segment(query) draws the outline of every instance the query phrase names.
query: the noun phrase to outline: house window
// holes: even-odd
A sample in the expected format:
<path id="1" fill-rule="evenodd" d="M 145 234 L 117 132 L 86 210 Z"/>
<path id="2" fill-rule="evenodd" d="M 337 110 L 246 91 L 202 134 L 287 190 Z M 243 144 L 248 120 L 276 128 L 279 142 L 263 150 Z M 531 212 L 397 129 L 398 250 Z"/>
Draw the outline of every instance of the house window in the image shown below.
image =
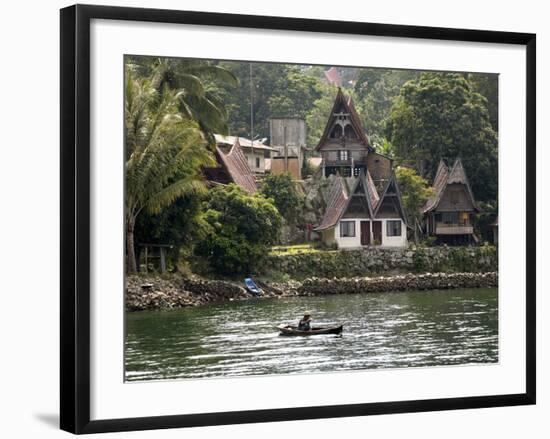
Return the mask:
<path id="1" fill-rule="evenodd" d="M 255 159 L 256 168 L 260 168 L 260 159 L 261 158 L 257 157 Z"/>
<path id="2" fill-rule="evenodd" d="M 399 220 L 390 220 L 386 222 L 387 226 L 387 235 L 388 237 L 393 236 L 401 236 L 401 221 Z"/>
<path id="3" fill-rule="evenodd" d="M 445 224 L 457 224 L 458 222 L 458 212 L 443 212 L 442 215 L 442 222 Z"/>
<path id="4" fill-rule="evenodd" d="M 343 237 L 355 237 L 355 221 L 341 221 L 340 224 L 340 236 Z"/>
<path id="5" fill-rule="evenodd" d="M 338 151 L 339 156 L 339 160 L 344 161 L 348 160 L 348 151 L 346 150 L 342 150 Z"/>

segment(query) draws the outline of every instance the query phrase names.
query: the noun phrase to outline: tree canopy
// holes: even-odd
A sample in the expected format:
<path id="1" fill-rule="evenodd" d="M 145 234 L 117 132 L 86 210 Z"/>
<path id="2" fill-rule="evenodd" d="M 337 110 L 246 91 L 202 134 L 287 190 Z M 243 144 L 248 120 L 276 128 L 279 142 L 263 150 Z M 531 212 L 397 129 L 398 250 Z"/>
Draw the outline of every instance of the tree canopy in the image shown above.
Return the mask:
<path id="1" fill-rule="evenodd" d="M 129 273 L 137 270 L 134 245 L 134 230 L 137 217 L 143 210 L 155 215 L 184 195 L 203 193 L 205 189 L 201 174 L 202 166 L 214 164 L 212 153 L 205 147 L 206 143 L 200 132 L 197 122 L 184 117 L 179 108 L 182 91 L 164 87 L 160 90 L 154 88 L 150 77 L 137 78 L 129 68 L 126 73 L 125 106 L 126 156 L 126 192 L 125 196 L 128 266 Z"/>
<path id="2" fill-rule="evenodd" d="M 433 195 L 433 190 L 427 181 L 423 178 L 412 168 L 398 167 L 396 170 L 396 178 L 400 189 L 402 201 L 408 218 L 409 224 L 414 230 L 415 241 L 419 240 L 417 235 L 418 227 L 422 220 L 422 216 L 421 209 L 425 204 L 429 197 Z"/>
<path id="3" fill-rule="evenodd" d="M 464 74 L 446 73 L 422 73 L 418 79 L 406 82 L 401 89 L 400 94 L 389 114 L 388 127 L 388 136 L 395 148 L 396 153 L 402 161 L 414 165 L 422 177 L 433 179 L 440 158 L 452 161 L 460 156 L 466 169 L 473 190 L 479 200 L 488 200 L 495 199 L 497 195 L 497 135 L 491 124 L 487 107 L 487 98 L 476 92 Z"/>
<path id="4" fill-rule="evenodd" d="M 295 222 L 300 214 L 302 206 L 302 198 L 298 192 L 290 174 L 288 173 L 270 174 L 265 177 L 261 183 L 260 192 L 267 198 L 272 199 L 279 212 L 286 221 L 290 223 Z"/>
<path id="5" fill-rule="evenodd" d="M 204 206 L 204 212 L 203 219 L 206 231 L 205 236 L 197 245 L 195 251 L 197 255 L 205 259 L 214 271 L 225 275 L 248 274 L 262 259 L 267 253 L 268 247 L 277 241 L 282 222 L 282 218 L 271 200 L 266 198 L 259 194 L 252 195 L 235 184 L 224 186 L 219 186 L 212 189 Z"/>

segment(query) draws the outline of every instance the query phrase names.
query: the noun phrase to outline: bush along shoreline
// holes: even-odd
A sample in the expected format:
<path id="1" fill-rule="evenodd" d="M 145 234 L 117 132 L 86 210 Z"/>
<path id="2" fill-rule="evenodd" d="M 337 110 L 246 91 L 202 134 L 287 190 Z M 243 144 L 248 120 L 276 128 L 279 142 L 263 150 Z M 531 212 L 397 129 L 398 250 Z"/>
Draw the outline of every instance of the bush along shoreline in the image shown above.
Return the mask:
<path id="1" fill-rule="evenodd" d="M 261 297 L 266 298 L 300 296 L 312 296 L 338 294 L 361 294 L 415 290 L 442 290 L 462 288 L 486 288 L 498 286 L 498 272 L 475 273 L 464 272 L 462 273 L 439 273 L 407 274 L 391 276 L 332 278 L 323 278 L 311 277 L 301 281 L 290 281 L 282 283 L 270 283 L 258 282 L 264 292 Z M 238 300 L 246 300 L 253 297 L 238 282 L 197 279 L 186 279 L 175 276 L 170 278 L 133 276 L 128 276 L 126 280 L 127 285 L 125 302 L 127 311 L 162 310 L 195 306 Z"/>

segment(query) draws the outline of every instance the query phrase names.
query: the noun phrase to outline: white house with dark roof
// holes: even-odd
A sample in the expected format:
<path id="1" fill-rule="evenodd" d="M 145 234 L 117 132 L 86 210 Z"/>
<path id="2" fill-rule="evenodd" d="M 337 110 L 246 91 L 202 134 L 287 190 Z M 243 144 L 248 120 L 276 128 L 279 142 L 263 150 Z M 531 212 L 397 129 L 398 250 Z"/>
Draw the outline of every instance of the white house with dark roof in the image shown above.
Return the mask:
<path id="1" fill-rule="evenodd" d="M 339 176 L 334 176 L 329 196 L 326 210 L 320 225 L 315 229 L 321 236 L 323 242 L 328 245 L 336 244 L 339 249 L 346 249 L 376 246 L 385 247 L 407 247 L 407 220 L 403 210 L 398 186 L 393 173 L 380 196 L 370 174 L 362 171 L 358 177 L 350 179 L 351 186 L 348 192 L 345 180 Z"/>

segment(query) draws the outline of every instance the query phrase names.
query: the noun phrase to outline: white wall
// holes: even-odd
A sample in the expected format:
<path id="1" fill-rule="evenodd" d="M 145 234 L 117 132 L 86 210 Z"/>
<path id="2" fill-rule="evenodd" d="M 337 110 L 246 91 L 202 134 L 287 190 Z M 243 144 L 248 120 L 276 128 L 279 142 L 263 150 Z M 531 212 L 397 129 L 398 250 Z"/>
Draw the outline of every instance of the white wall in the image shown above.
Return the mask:
<path id="1" fill-rule="evenodd" d="M 0 430 L 3 437 L 14 438 L 35 437 L 45 439 L 70 437 L 57 429 L 58 399 L 58 302 L 59 244 L 58 87 L 59 43 L 58 8 L 69 5 L 71 1 L 54 0 L 46 2 L 31 0 L 24 2 L 8 2 L 3 5 L 0 29 L 4 62 L 0 69 L 0 83 L 4 84 L 0 118 L 4 127 L 1 147 L 0 174 L 3 202 L 2 227 L 4 231 L 0 261 L 3 289 L 3 313 L 0 322 L 0 331 L 3 335 L 0 374 L 4 377 L 0 401 L 3 415 Z M 542 294 L 550 289 L 550 279 L 544 276 L 550 257 L 544 249 L 550 248 L 550 229 L 538 228 L 538 348 L 539 392 L 536 406 L 436 412 L 187 429 L 100 435 L 104 439 L 137 438 L 159 438 L 215 439 L 222 436 L 261 439 L 308 436 L 316 439 L 350 437 L 437 439 L 547 437 L 550 406 L 549 352 L 550 320 L 542 317 L 550 314 L 550 301 Z M 334 8 L 334 1 L 300 2 L 289 0 L 266 2 L 203 0 L 199 3 L 171 0 L 87 0 L 86 3 L 286 16 L 501 30 L 538 33 L 538 146 L 548 144 L 550 88 L 544 78 L 549 77 L 550 41 L 549 12 L 545 2 L 530 0 L 515 2 L 464 0 L 451 12 L 438 1 L 355 2 L 351 7 Z M 550 159 L 550 150 L 540 148 L 538 160 L 538 225 L 550 216 L 550 175 L 542 169 Z M 38 118 L 28 107 L 38 99 L 43 107 Z"/>
<path id="2" fill-rule="evenodd" d="M 335 229 L 334 234 L 338 247 L 344 249 L 365 247 L 361 245 L 361 232 L 360 225 L 361 221 L 365 221 L 365 218 L 361 219 L 345 218 L 338 223 Z M 403 247 L 407 246 L 406 226 L 401 219 L 401 236 L 387 236 L 387 221 L 397 219 L 376 219 L 375 221 L 382 221 L 382 243 L 377 247 Z M 340 237 L 340 222 L 342 221 L 355 221 L 355 236 L 351 237 Z M 371 229 L 371 245 L 373 241 L 372 226 L 372 222 L 370 219 L 369 221 Z"/>
<path id="3" fill-rule="evenodd" d="M 243 149 L 244 154 L 253 173 L 265 173 L 265 156 L 263 151 L 260 151 L 248 149 Z M 259 158 L 259 167 L 256 167 L 256 158 Z"/>

